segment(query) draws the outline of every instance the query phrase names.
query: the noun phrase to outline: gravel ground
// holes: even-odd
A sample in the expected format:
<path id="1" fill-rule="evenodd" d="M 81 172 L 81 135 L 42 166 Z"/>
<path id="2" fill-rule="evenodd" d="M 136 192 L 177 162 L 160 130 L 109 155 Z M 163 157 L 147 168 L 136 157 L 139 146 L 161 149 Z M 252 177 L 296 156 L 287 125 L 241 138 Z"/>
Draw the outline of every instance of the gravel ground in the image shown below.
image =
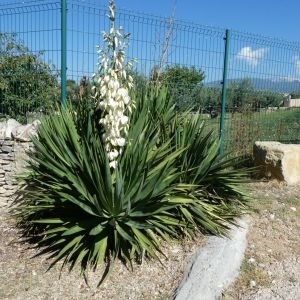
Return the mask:
<path id="1" fill-rule="evenodd" d="M 241 270 L 239 277 L 228 290 L 224 292 L 223 300 L 235 299 L 248 300 L 263 299 L 261 300 L 274 299 L 295 300 L 300 299 L 300 189 L 300 185 L 296 186 L 288 186 L 274 182 L 258 183 L 252 185 L 252 194 L 255 199 L 254 207 L 257 212 L 252 214 L 249 231 L 247 236 L 248 244 Z"/>
<path id="2" fill-rule="evenodd" d="M 80 270 L 76 269 L 70 273 L 67 271 L 61 271 L 59 263 L 47 272 L 50 262 L 46 256 L 42 256 L 31 258 L 38 252 L 30 245 L 19 242 L 18 232 L 15 226 L 15 221 L 10 217 L 5 209 L 0 209 L 0 299 L 19 299 L 34 300 L 59 299 L 63 300 L 76 299 L 105 299 L 110 300 L 149 299 L 170 299 L 181 279 L 189 261 L 196 251 L 204 245 L 206 239 L 203 235 L 199 234 L 195 240 L 191 240 L 187 239 L 181 243 L 175 243 L 170 245 L 164 244 L 163 251 L 169 259 L 161 257 L 162 264 L 156 261 L 150 260 L 145 260 L 140 264 L 134 264 L 134 272 L 129 271 L 122 263 L 117 262 L 112 273 L 108 279 L 97 289 L 97 285 L 101 277 L 101 270 L 98 272 L 87 272 L 87 281 L 80 275 Z"/>
<path id="3" fill-rule="evenodd" d="M 145 260 L 142 265 L 135 264 L 133 273 L 126 269 L 121 263 L 117 263 L 113 272 L 110 277 L 100 288 L 96 287 L 101 274 L 93 272 L 88 272 L 88 284 L 79 273 L 79 269 L 69 273 L 65 271 L 61 272 L 60 267 L 56 266 L 48 272 L 49 260 L 44 256 L 33 258 L 37 251 L 24 244 L 20 243 L 14 220 L 8 214 L 6 208 L 0 208 L 0 299 L 67 299 L 101 299 L 122 300 L 157 299 L 164 300 L 172 298 L 172 294 L 182 278 L 183 273 L 190 259 L 197 250 L 205 244 L 206 238 L 200 235 L 194 241 L 186 240 L 182 243 L 163 246 L 168 259 L 163 259 L 163 266 L 157 262 Z M 236 282 L 225 291 L 222 299 L 292 299 L 299 299 L 300 287 L 300 186 L 289 187 L 275 182 L 251 184 L 252 193 L 256 212 L 252 214 L 248 239 L 248 245 L 240 275 Z"/>

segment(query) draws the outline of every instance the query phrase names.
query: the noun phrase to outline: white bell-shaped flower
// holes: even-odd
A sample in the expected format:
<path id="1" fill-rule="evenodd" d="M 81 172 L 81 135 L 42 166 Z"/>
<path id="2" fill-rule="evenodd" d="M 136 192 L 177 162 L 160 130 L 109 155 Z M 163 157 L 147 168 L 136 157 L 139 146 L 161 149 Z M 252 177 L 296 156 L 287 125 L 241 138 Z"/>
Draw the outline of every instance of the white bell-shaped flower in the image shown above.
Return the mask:
<path id="1" fill-rule="evenodd" d="M 132 66 L 131 62 L 125 62 L 125 49 L 127 45 L 124 41 L 129 35 L 123 33 L 122 28 L 116 29 L 113 20 L 112 25 L 108 33 L 102 32 L 103 40 L 106 45 L 106 48 L 97 47 L 98 61 L 97 65 L 98 73 L 93 75 L 95 81 L 99 85 L 92 87 L 95 92 L 94 97 L 96 101 L 96 107 L 101 110 L 101 118 L 99 122 L 103 128 L 104 133 L 102 137 L 103 144 L 108 156 L 110 167 L 113 169 L 117 167 L 117 162 L 119 155 L 123 152 L 123 148 L 126 143 L 126 139 L 128 132 L 130 120 L 127 114 L 131 112 L 134 107 L 129 96 L 129 90 L 133 84 L 133 78 L 129 75 L 127 76 L 126 70 Z M 114 20 L 114 8 L 111 4 L 109 8 L 110 12 L 109 18 Z"/>

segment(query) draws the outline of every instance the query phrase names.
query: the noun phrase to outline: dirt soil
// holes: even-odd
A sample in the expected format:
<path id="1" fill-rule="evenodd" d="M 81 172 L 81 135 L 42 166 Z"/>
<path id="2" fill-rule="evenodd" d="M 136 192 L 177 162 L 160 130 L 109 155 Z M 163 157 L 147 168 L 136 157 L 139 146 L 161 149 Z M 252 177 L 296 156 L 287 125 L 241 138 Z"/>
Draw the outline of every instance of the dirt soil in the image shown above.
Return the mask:
<path id="1" fill-rule="evenodd" d="M 247 236 L 248 244 L 239 277 L 224 293 L 220 299 L 225 300 L 241 299 L 242 300 L 253 300 L 257 299 L 268 300 L 274 299 L 291 300 L 300 299 L 300 185 L 296 186 L 288 186 L 275 182 L 268 182 L 252 184 L 252 191 L 251 193 L 255 200 L 253 204 L 256 212 L 252 214 L 249 231 Z"/>
<path id="2" fill-rule="evenodd" d="M 9 215 L 7 209 L 0 209 L 0 299 L 41 300 L 51 299 L 55 300 L 86 299 L 125 300 L 135 300 L 170 299 L 183 276 L 185 269 L 194 253 L 205 244 L 206 237 L 199 233 L 196 240 L 186 239 L 180 243 L 178 242 L 171 245 L 163 244 L 163 251 L 167 258 L 160 257 L 163 264 L 157 261 L 145 259 L 142 263 L 134 263 L 134 273 L 127 269 L 121 262 L 117 262 L 109 278 L 98 289 L 97 286 L 102 274 L 103 269 L 98 272 L 88 271 L 85 279 L 78 268 L 69 273 L 67 269 L 62 271 L 59 263 L 48 271 L 51 261 L 45 255 L 34 257 L 38 252 L 32 245 L 21 243 L 15 220 Z"/>
<path id="3" fill-rule="evenodd" d="M 102 299 L 121 300 L 158 299 L 162 300 L 171 299 L 175 289 L 178 285 L 189 261 L 199 247 L 205 245 L 206 237 L 199 235 L 196 241 L 186 240 L 182 243 L 163 246 L 168 259 L 163 259 L 163 265 L 157 262 L 145 260 L 141 265 L 135 264 L 133 273 L 118 262 L 109 279 L 98 289 L 97 284 L 100 278 L 100 273 L 88 272 L 87 281 L 80 275 L 80 271 L 76 270 L 69 273 L 61 270 L 59 264 L 47 272 L 50 262 L 46 256 L 32 257 L 38 252 L 27 244 L 21 243 L 14 219 L 9 215 L 7 208 L 0 208 L 0 299 L 25 299 L 29 300 L 44 299 Z M 296 300 L 300 292 L 300 186 L 289 187 L 275 182 L 261 182 L 250 185 L 255 211 L 250 218 L 250 227 L 248 235 L 248 246 L 242 266 L 240 275 L 236 282 L 226 290 L 221 298 L 225 300 L 240 299 L 275 299 Z"/>

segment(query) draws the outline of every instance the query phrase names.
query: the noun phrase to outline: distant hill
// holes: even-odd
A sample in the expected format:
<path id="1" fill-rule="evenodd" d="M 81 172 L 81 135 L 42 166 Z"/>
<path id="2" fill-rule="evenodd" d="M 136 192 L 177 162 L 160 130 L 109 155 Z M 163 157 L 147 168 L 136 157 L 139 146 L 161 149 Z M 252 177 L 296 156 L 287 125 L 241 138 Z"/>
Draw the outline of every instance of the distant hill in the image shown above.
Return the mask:
<path id="1" fill-rule="evenodd" d="M 290 93 L 297 90 L 299 91 L 300 89 L 300 80 L 279 79 L 275 79 L 251 78 L 247 78 L 251 83 L 254 88 L 254 89 L 261 90 L 269 90 L 275 92 L 286 93 Z M 220 81 L 214 81 L 206 84 L 206 86 L 213 87 L 220 87 Z M 228 86 L 233 82 L 238 82 L 244 79 L 246 78 L 242 79 L 229 79 L 227 80 Z"/>

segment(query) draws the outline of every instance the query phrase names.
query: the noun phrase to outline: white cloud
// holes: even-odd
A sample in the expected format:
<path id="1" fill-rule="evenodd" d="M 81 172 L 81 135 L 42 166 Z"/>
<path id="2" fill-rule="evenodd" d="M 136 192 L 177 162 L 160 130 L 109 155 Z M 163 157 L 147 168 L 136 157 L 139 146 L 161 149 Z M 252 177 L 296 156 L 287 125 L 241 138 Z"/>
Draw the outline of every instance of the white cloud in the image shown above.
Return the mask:
<path id="1" fill-rule="evenodd" d="M 300 78 L 299 77 L 291 76 L 285 76 L 281 77 L 276 80 L 273 81 L 287 81 L 289 82 L 300 81 Z"/>
<path id="2" fill-rule="evenodd" d="M 262 59 L 267 50 L 266 48 L 260 48 L 255 50 L 250 47 L 243 47 L 236 56 L 236 58 L 244 61 L 250 65 L 254 67 L 258 65 L 259 60 Z M 300 64 L 299 67 L 300 69 Z"/>
<path id="3" fill-rule="evenodd" d="M 294 57 L 294 62 L 297 73 L 300 73 L 300 57 L 299 56 L 295 56 L 297 57 Z"/>

